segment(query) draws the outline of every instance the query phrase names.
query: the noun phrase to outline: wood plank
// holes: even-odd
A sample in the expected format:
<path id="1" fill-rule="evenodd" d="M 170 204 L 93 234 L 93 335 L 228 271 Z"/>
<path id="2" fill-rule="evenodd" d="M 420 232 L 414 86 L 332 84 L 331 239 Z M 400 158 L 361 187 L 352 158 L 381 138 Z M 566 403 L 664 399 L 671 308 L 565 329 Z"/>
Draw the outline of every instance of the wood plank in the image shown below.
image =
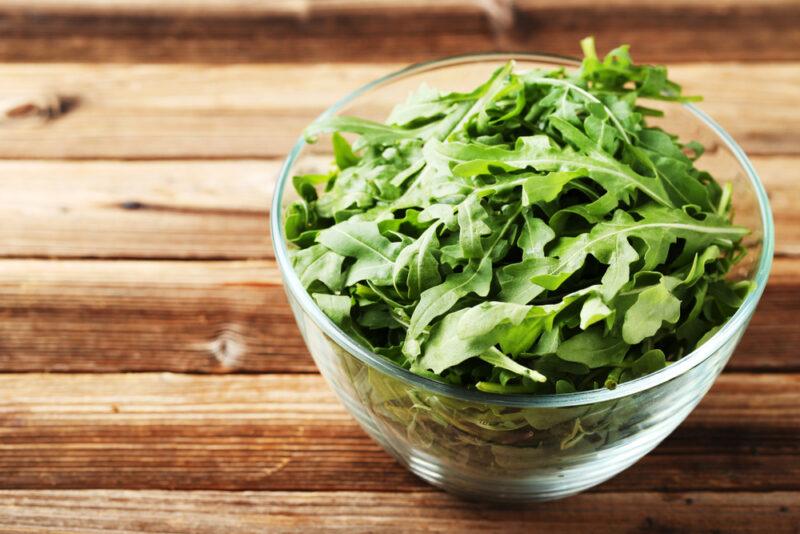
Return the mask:
<path id="1" fill-rule="evenodd" d="M 235 370 L 253 372 L 314 371 L 288 309 L 275 266 L 271 262 L 227 263 L 111 262 L 73 262 L 9 261 L 0 263 L 0 271 L 7 282 L 3 284 L 0 367 L 7 371 L 87 371 L 156 370 L 218 372 Z M 792 319 L 798 312 L 797 288 L 791 282 L 799 262 L 778 261 L 772 283 L 731 365 L 733 369 L 797 369 L 793 350 L 800 341 Z"/>
<path id="2" fill-rule="evenodd" d="M 41 371 L 74 372 L 163 371 L 212 373 L 229 372 L 316 372 L 288 307 L 276 265 L 270 261 L 232 262 L 89 261 L 0 260 L 0 371 L 23 372 Z M 800 309 L 800 260 L 778 259 L 768 289 L 728 369 L 740 371 L 800 371 L 795 351 L 800 344 L 800 332 L 795 325 Z"/>
<path id="3" fill-rule="evenodd" d="M 433 491 L 400 467 L 356 426 L 318 375 L 266 375 L 210 376 L 159 374 L 86 375 L 18 374 L 0 376 L 0 489 L 177 489 L 337 491 Z M 598 491 L 800 491 L 800 375 L 722 375 L 712 392 L 679 430 L 639 464 L 602 486 Z"/>
<path id="4" fill-rule="evenodd" d="M 202 534 L 233 530 L 241 534 L 269 532 L 326 532 L 339 529 L 354 533 L 382 531 L 401 532 L 468 532 L 482 531 L 529 532 L 532 524 L 542 531 L 570 532 L 597 528 L 599 510 L 604 525 L 612 525 L 618 531 L 725 532 L 764 532 L 796 534 L 800 518 L 799 494 L 795 492 L 752 493 L 684 492 L 672 494 L 653 493 L 587 493 L 560 502 L 512 506 L 462 501 L 443 493 L 418 492 L 401 494 L 378 492 L 280 492 L 80 491 L 16 491 L 0 491 L 0 528 L 3 532 L 54 531 L 73 534 L 161 532 L 176 534 Z"/>
<path id="5" fill-rule="evenodd" d="M 276 160 L 186 161 L 36 161 L 0 160 L 0 183 L 3 187 L 0 209 L 0 257 L 227 259 L 272 258 L 267 219 L 275 182 L 281 162 Z M 800 196 L 800 156 L 757 156 L 754 163 L 771 194 L 777 229 L 777 249 L 779 254 L 800 256 L 800 214 L 795 208 Z"/>
<path id="6" fill-rule="evenodd" d="M 767 191 L 774 219 L 776 239 L 776 254 L 785 257 L 800 257 L 800 212 L 797 208 L 800 198 L 800 161 L 795 162 L 794 158 L 774 157 L 753 157 L 752 161 Z"/>
<path id="7" fill-rule="evenodd" d="M 111 4 L 103 0 L 0 0 L 0 7 L 34 13 L 46 13 L 50 11 L 66 14 L 73 13 L 116 13 L 132 15 L 139 13 L 159 13 L 188 16 L 200 12 L 216 15 L 244 13 L 252 14 L 275 15 L 286 13 L 306 14 L 311 11 L 320 11 L 346 13 L 364 10 L 364 0 L 281 0 L 277 2 L 265 3 L 248 0 L 118 0 Z M 432 7 L 429 0 L 370 0 L 370 8 L 398 11 L 403 10 L 421 10 Z M 586 0 L 538 0 L 538 5 L 547 7 L 562 6 L 578 9 L 586 7 L 591 3 Z M 644 9 L 659 5 L 667 5 L 675 8 L 686 7 L 692 3 L 685 0 L 639 0 L 635 3 Z M 438 0 L 437 5 L 453 10 L 479 10 L 481 6 L 460 0 Z M 742 5 L 741 0 L 705 0 L 700 4 L 709 9 L 729 9 Z M 792 0 L 759 0 L 751 4 L 769 7 L 788 7 L 793 5 Z M 633 0 L 604 0 L 604 5 L 611 7 L 633 5 Z M 521 0 L 516 3 L 523 6 L 532 0 Z"/>
<path id="8" fill-rule="evenodd" d="M 604 46 L 628 41 L 643 58 L 662 60 L 767 60 L 800 58 L 800 8 L 792 0 L 707 0 L 699 3 L 687 0 L 655 1 L 614 0 L 600 4 L 586 0 L 447 1 L 435 2 L 388 0 L 366 4 L 357 0 L 283 0 L 279 2 L 233 2 L 227 7 L 221 1 L 157 2 L 150 0 L 107 3 L 63 0 L 4 0 L 0 4 L 0 61 L 187 61 L 228 63 L 254 61 L 353 61 L 417 60 L 462 52 L 507 49 L 549 50 L 559 53 L 575 53 L 577 40 L 593 32 Z"/>
<path id="9" fill-rule="evenodd" d="M 0 182 L 5 190 L 0 203 L 0 254 L 13 257 L 170 258 L 189 259 L 263 258 L 272 256 L 268 222 L 269 206 L 280 165 L 278 161 L 179 161 L 155 162 L 87 161 L 76 162 L 0 161 Z"/>
<path id="10" fill-rule="evenodd" d="M 399 68 L 398 64 L 237 65 L 227 66 L 191 65 L 148 65 L 0 64 L 0 100 L 4 114 L 13 111 L 0 128 L 0 158 L 23 159 L 52 158 L 159 158 L 282 158 L 300 135 L 303 128 L 326 107 L 360 85 Z M 702 108 L 719 121 L 752 154 L 797 154 L 800 146 L 800 109 L 786 104 L 793 101 L 800 78 L 800 69 L 796 63 L 776 64 L 699 64 L 674 67 L 673 77 L 684 84 L 688 92 L 706 96 Z M 752 80 L 769 80 L 769 83 L 756 83 Z"/>
<path id="11" fill-rule="evenodd" d="M 310 372 L 314 369 L 288 307 L 275 262 L 148 262 L 142 261 L 60 262 L 40 261 L 0 261 L 0 369 L 19 371 L 129 371 L 162 370 L 195 372 L 254 371 Z"/>

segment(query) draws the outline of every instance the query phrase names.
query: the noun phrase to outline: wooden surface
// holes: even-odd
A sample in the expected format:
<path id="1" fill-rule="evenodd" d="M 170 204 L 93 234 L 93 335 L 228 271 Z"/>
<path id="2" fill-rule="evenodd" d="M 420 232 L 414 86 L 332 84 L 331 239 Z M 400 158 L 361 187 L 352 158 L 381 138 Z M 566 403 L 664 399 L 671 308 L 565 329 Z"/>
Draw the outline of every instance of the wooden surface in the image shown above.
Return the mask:
<path id="1" fill-rule="evenodd" d="M 789 0 L 605 0 L 442 0 L 434 5 L 418 0 L 280 0 L 276 1 L 170 0 L 0 0 L 0 283 L 0 533 L 133 532 L 209 533 L 342 530 L 350 532 L 429 531 L 800 532 L 800 210 L 800 2 Z M 576 53 L 577 38 L 596 32 L 601 47 L 631 41 L 638 58 L 670 62 L 675 79 L 707 99 L 702 105 L 746 148 L 770 192 L 777 228 L 777 255 L 769 287 L 735 356 L 706 399 L 672 436 L 635 466 L 590 492 L 555 504 L 508 507 L 463 502 L 427 486 L 401 468 L 357 427 L 319 377 L 290 315 L 268 239 L 268 208 L 281 158 L 308 121 L 348 91 L 409 61 L 461 52 L 504 48 Z"/>
<path id="2" fill-rule="evenodd" d="M 444 55 L 499 48 L 575 54 L 575 42 L 593 32 L 604 48 L 624 41 L 632 44 L 643 58 L 664 61 L 733 60 L 763 61 L 800 59 L 800 5 L 794 0 L 477 0 L 377 0 L 272 0 L 268 1 L 182 0 L 0 0 L 0 58 L 16 61 L 84 60 L 88 61 L 157 62 L 187 61 L 209 63 L 278 61 L 283 62 L 419 60 Z"/>
<path id="3" fill-rule="evenodd" d="M 358 428 L 317 374 L 286 374 L 203 376 L 162 373 L 127 374 L 9 375 L 0 378 L 0 401 L 4 407 L 0 432 L 0 489 L 125 489 L 347 491 L 435 492 L 408 473 Z M 790 373 L 731 373 L 720 378 L 713 392 L 666 442 L 631 469 L 597 488 L 594 493 L 645 491 L 795 491 L 800 472 L 800 376 Z"/>

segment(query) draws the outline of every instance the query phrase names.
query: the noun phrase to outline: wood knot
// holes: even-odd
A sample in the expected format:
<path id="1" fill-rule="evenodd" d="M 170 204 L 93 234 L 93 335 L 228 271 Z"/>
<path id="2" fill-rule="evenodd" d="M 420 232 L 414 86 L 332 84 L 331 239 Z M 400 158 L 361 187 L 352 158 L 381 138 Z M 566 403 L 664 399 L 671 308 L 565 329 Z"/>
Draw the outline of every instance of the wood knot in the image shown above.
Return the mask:
<path id="1" fill-rule="evenodd" d="M 65 95 L 53 93 L 45 93 L 33 97 L 23 98 L 16 98 L 0 101 L 0 121 L 5 121 L 34 118 L 43 121 L 51 121 L 63 116 L 77 108 L 81 103 L 80 97 L 72 95 Z"/>
<path id="2" fill-rule="evenodd" d="M 240 326 L 235 324 L 229 324 L 222 327 L 214 339 L 208 345 L 208 349 L 219 364 L 226 368 L 235 368 L 240 364 L 241 358 L 245 355 L 247 348 L 246 342 Z"/>

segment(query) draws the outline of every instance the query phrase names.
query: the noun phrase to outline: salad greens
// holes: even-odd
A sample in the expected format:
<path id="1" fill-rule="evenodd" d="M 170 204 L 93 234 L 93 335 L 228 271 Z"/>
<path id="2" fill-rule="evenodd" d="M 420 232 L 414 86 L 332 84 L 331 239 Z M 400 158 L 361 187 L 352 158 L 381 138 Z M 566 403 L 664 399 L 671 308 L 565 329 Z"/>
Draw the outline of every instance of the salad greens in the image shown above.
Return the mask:
<path id="1" fill-rule="evenodd" d="M 285 235 L 295 246 L 291 259 L 300 279 L 325 314 L 365 347 L 424 377 L 493 393 L 562 393 L 608 387 L 657 371 L 695 349 L 733 315 L 750 286 L 726 280 L 726 275 L 745 252 L 740 243 L 747 230 L 731 224 L 731 190 L 694 165 L 704 150 L 647 122 L 661 112 L 641 104 L 641 99 L 677 102 L 689 101 L 661 66 L 634 65 L 625 45 L 599 59 L 591 39 L 583 40 L 584 61 L 576 73 L 562 69 L 516 72 L 513 61 L 496 70 L 487 81 L 470 92 L 441 93 L 425 85 L 396 107 L 384 124 L 354 117 L 328 117 L 307 128 L 308 140 L 331 131 L 335 162 L 331 172 L 293 177 L 300 200 L 287 207 Z M 358 136 L 352 146 L 342 133 Z"/>

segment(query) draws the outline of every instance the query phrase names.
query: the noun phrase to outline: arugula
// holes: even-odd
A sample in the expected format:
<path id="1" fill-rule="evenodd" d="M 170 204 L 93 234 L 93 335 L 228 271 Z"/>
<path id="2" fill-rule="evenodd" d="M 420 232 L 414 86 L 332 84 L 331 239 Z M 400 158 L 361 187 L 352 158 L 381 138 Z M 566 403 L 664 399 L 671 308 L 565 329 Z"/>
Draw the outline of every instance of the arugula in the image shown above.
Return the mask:
<path id="1" fill-rule="evenodd" d="M 700 345 L 734 313 L 749 289 L 746 284 L 729 282 L 726 277 L 743 252 L 741 241 L 748 231 L 731 223 L 731 187 L 723 187 L 695 165 L 703 150 L 696 142 L 684 142 L 647 121 L 654 112 L 640 105 L 640 98 L 679 102 L 688 100 L 662 67 L 635 64 L 624 46 L 599 59 L 590 38 L 582 42 L 585 57 L 581 69 L 517 72 L 512 61 L 496 70 L 483 85 L 465 93 L 442 93 L 425 85 L 393 109 L 385 124 L 354 117 L 328 117 L 305 131 L 309 141 L 331 132 L 335 163 L 330 173 L 295 176 L 293 182 L 300 199 L 287 209 L 284 232 L 293 245 L 293 266 L 321 309 L 359 342 L 415 373 L 449 383 L 496 393 L 563 393 L 617 385 L 663 368 Z M 356 137 L 352 146 L 344 134 Z"/>

